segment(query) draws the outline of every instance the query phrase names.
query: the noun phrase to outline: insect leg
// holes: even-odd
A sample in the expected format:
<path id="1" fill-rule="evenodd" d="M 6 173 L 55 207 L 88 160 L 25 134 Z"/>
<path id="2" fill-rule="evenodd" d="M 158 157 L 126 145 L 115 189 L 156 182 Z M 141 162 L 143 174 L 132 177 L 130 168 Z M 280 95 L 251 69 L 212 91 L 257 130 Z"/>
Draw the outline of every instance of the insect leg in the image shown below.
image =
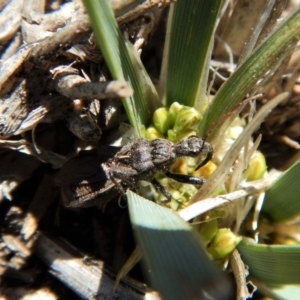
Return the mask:
<path id="1" fill-rule="evenodd" d="M 204 178 L 198 177 L 182 174 L 178 174 L 172 173 L 168 171 L 168 172 L 165 173 L 166 176 L 175 180 L 182 183 L 185 183 L 197 185 L 203 185 L 205 182 Z"/>
<path id="2" fill-rule="evenodd" d="M 121 194 L 125 195 L 125 191 L 122 185 L 117 179 L 119 177 L 115 176 L 115 172 L 111 170 L 108 167 L 107 168 L 105 164 L 102 164 L 102 166 L 107 176 L 113 183 L 117 189 Z"/>
<path id="3" fill-rule="evenodd" d="M 154 177 L 151 181 L 151 182 L 156 189 L 166 197 L 167 201 L 164 201 L 164 203 L 167 203 L 171 201 L 172 197 L 172 196 L 163 185 L 161 185 Z"/>
<path id="4" fill-rule="evenodd" d="M 114 184 L 120 193 L 124 195 L 125 194 L 125 190 L 124 186 L 132 187 L 134 190 L 136 187 L 136 182 L 134 178 L 134 174 L 135 176 L 137 171 L 130 167 L 126 166 L 125 167 L 120 165 L 116 166 L 114 165 L 110 165 L 106 163 L 102 163 L 102 167 L 107 176 Z"/>

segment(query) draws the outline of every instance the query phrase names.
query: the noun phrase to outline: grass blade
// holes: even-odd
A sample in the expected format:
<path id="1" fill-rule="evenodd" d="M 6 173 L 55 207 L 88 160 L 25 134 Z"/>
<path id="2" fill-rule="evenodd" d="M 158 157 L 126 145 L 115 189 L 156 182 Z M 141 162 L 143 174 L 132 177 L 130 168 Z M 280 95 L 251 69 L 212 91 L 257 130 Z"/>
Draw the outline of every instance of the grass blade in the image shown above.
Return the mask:
<path id="1" fill-rule="evenodd" d="M 255 49 L 253 53 L 232 75 L 222 86 L 217 92 L 213 102 L 206 114 L 206 121 L 201 123 L 201 127 L 200 129 L 202 133 L 207 131 L 215 121 L 228 112 L 248 94 L 254 86 L 265 74 L 269 70 L 290 50 L 289 47 L 294 45 L 294 41 L 298 39 L 300 35 L 300 7 L 295 12 L 280 25 L 259 47 Z"/>
<path id="2" fill-rule="evenodd" d="M 283 221 L 288 219 L 300 213 L 300 191 L 299 187 L 300 167 L 300 162 L 294 165 L 294 166 L 284 173 L 280 179 L 267 191 L 262 211 L 268 215 L 273 220 L 277 222 Z"/>
<path id="3" fill-rule="evenodd" d="M 142 250 L 146 273 L 150 279 L 153 286 L 160 292 L 164 299 L 180 300 L 185 299 L 206 299 L 207 294 L 214 297 L 212 299 L 222 299 L 226 298 L 227 292 L 227 282 L 209 259 L 202 247 L 198 239 L 194 234 L 190 226 L 173 211 L 163 207 L 143 198 L 128 190 L 127 195 L 130 215 L 138 245 Z"/>
<path id="4" fill-rule="evenodd" d="M 286 246 L 280 245 L 269 245 L 257 244 L 245 238 L 238 246 L 238 249 L 245 264 L 249 266 L 250 275 L 261 281 L 268 284 L 300 284 L 300 245 L 290 245 Z"/>
<path id="5" fill-rule="evenodd" d="M 193 0 L 186 1 L 180 0 L 174 5 L 174 10 L 172 14 L 171 33 L 168 46 L 169 52 L 164 59 L 168 59 L 167 66 L 167 74 L 166 91 L 167 107 L 176 101 L 187 106 L 200 107 L 199 102 L 206 100 L 206 90 L 208 74 L 208 64 L 211 54 L 212 39 L 219 10 L 222 1 L 218 0 L 205 1 Z"/>
<path id="6" fill-rule="evenodd" d="M 143 125 L 148 125 L 154 109 L 158 108 L 160 104 L 156 91 L 152 83 L 144 69 L 140 60 L 133 54 L 129 52 L 135 51 L 135 50 L 127 46 L 124 38 L 118 27 L 112 10 L 108 0 L 84 0 L 88 13 L 89 13 L 94 30 L 104 58 L 113 78 L 116 79 L 126 80 L 130 84 L 134 91 L 133 96 L 125 98 L 123 102 L 131 125 L 139 131 L 142 124 Z"/>

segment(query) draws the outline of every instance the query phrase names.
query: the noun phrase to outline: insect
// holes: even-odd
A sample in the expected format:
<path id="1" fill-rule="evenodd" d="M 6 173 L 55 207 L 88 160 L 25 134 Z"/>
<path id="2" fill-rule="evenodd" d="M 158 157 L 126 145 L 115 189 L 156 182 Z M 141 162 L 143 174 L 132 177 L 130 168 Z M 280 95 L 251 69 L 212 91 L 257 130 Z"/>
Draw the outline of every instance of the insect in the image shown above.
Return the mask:
<path id="1" fill-rule="evenodd" d="M 65 206 L 70 207 L 86 207 L 94 205 L 101 199 L 105 202 L 108 201 L 118 194 L 125 194 L 126 189 L 137 189 L 138 185 L 141 180 L 148 181 L 170 201 L 172 197 L 165 187 L 158 182 L 154 177 L 156 173 L 161 172 L 170 178 L 182 183 L 194 184 L 200 186 L 205 182 L 203 178 L 188 175 L 172 173 L 169 171 L 172 165 L 178 157 L 186 156 L 195 157 L 205 155 L 205 158 L 197 166 L 196 170 L 207 163 L 213 157 L 213 149 L 211 145 L 196 136 L 191 136 L 176 144 L 164 139 L 156 139 L 152 141 L 142 138 L 121 148 L 114 147 L 104 148 L 98 152 L 103 154 L 97 158 L 100 163 L 100 169 L 95 162 L 95 157 L 87 156 L 81 158 L 81 163 L 84 168 L 93 161 L 90 170 L 86 170 L 90 175 L 83 180 L 77 181 L 76 183 L 68 182 L 64 179 L 76 169 L 80 169 L 80 165 L 75 166 L 72 162 L 66 164 L 60 173 L 57 180 L 59 184 L 63 182 L 62 189 L 62 194 Z"/>

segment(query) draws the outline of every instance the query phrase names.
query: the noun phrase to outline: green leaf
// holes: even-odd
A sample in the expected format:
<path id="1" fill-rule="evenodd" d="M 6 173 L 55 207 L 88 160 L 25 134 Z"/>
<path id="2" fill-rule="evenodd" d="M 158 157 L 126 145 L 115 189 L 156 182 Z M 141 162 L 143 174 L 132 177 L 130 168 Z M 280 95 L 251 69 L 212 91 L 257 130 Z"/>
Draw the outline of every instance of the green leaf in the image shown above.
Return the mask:
<path id="1" fill-rule="evenodd" d="M 227 280 L 220 274 L 215 265 L 211 262 L 196 236 L 189 225 L 175 212 L 147 200 L 128 190 L 127 194 L 130 216 L 137 242 L 142 251 L 145 265 L 145 273 L 149 277 L 153 287 L 159 291 L 164 299 L 180 300 L 185 299 L 206 299 L 207 294 L 204 297 L 203 290 L 214 299 L 225 299 L 228 292 Z"/>
<path id="2" fill-rule="evenodd" d="M 290 51 L 289 47 L 294 45 L 294 41 L 299 39 L 300 31 L 300 8 L 298 8 L 290 17 L 283 21 L 280 25 L 259 47 L 255 49 L 253 53 L 231 76 L 221 87 L 216 94 L 214 99 L 205 116 L 206 122 L 201 122 L 201 132 L 206 132 L 213 124 L 217 120 L 222 116 L 234 108 L 251 90 L 254 86 L 273 66 L 277 64 L 279 60 L 283 58 L 286 52 Z"/>
<path id="3" fill-rule="evenodd" d="M 273 220 L 278 222 L 283 221 L 292 217 L 300 213 L 300 190 L 299 186 L 300 170 L 300 162 L 298 162 L 281 176 L 272 186 L 266 193 L 266 195 L 262 210 L 265 213 Z"/>
<path id="4" fill-rule="evenodd" d="M 169 53 L 165 55 L 165 60 L 163 64 L 166 68 L 167 72 L 166 91 L 167 106 L 169 106 L 174 102 L 178 102 L 187 106 L 200 107 L 200 102 L 204 103 L 206 100 L 206 92 L 212 41 L 219 9 L 222 1 L 218 0 L 203 1 L 199 0 L 192 0 L 186 1 L 182 0 L 178 0 L 174 7 L 171 23 L 169 45 L 167 46 Z"/>
<path id="5" fill-rule="evenodd" d="M 110 7 L 108 0 L 84 0 L 88 12 L 102 53 L 113 78 L 128 81 L 134 91 L 133 96 L 125 98 L 123 103 L 131 125 L 139 131 L 142 125 L 148 125 L 154 110 L 161 105 L 156 91 L 152 83 L 139 58 L 134 54 L 135 50 L 131 47 L 126 45 L 126 41 L 119 29 L 114 16 L 113 12 Z"/>
<path id="6" fill-rule="evenodd" d="M 269 284 L 300 284 L 300 245 L 269 245 L 257 244 L 253 241 L 249 239 L 244 239 L 237 247 L 245 264 L 249 267 L 249 274 L 264 283 Z"/>
<path id="7" fill-rule="evenodd" d="M 289 300 L 299 300 L 300 290 L 300 285 L 280 285 L 274 286 L 270 285 L 269 288 L 272 289 L 273 292 L 280 297 L 281 297 L 280 300 L 288 299 Z"/>

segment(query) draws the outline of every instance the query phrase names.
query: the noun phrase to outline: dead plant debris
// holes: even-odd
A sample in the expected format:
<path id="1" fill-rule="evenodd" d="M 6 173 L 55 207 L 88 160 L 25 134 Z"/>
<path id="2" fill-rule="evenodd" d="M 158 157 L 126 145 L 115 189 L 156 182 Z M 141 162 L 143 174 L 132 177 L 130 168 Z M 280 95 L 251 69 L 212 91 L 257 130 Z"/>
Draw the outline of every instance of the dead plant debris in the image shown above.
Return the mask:
<path id="1" fill-rule="evenodd" d="M 82 0 L 7 0 L 0 2 L 0 199 L 1 228 L 0 249 L 0 299 L 104 299 L 146 299 L 160 299 L 158 295 L 151 291 L 145 285 L 127 277 L 115 291 L 115 298 L 111 298 L 115 277 L 135 247 L 127 211 L 120 206 L 117 201 L 111 201 L 99 209 L 70 210 L 63 207 L 61 199 L 61 190 L 57 183 L 62 182 L 66 185 L 75 180 L 81 180 L 97 166 L 97 146 L 112 142 L 120 137 L 118 127 L 126 118 L 122 105 L 121 98 L 129 95 L 133 92 L 126 82 L 112 80 L 96 42 Z M 300 131 L 299 120 L 299 49 L 286 59 L 285 69 L 278 69 L 277 82 L 269 85 L 269 98 L 276 93 L 292 90 L 292 96 L 283 104 L 271 113 L 261 130 L 264 134 L 262 146 L 270 164 L 281 168 L 288 160 L 277 162 L 276 157 L 282 152 L 288 157 L 299 150 Z M 165 14 L 163 10 L 155 10 L 149 15 L 148 10 L 157 8 L 160 1 L 152 0 L 138 5 L 131 10 L 119 1 L 111 1 L 121 28 L 126 31 L 138 52 L 148 58 L 144 63 L 156 82 L 158 77 L 165 33 Z M 241 39 L 232 41 L 232 37 L 241 35 L 218 31 L 221 38 L 215 45 L 212 65 L 222 76 L 214 80 L 212 92 L 220 86 L 223 76 L 228 77 L 236 66 L 228 57 L 234 55 L 223 50 L 227 42 L 238 57 L 245 41 Z M 241 278 L 237 267 L 244 268 L 238 257 L 230 263 L 237 265 L 234 275 Z M 143 280 L 138 266 L 132 271 L 131 276 Z M 66 163 L 81 156 L 76 166 Z M 240 25 L 234 31 L 242 30 Z M 247 294 L 246 288 L 240 293 Z M 242 289 L 247 284 L 243 280 Z M 68 287 L 76 291 L 76 296 Z"/>

